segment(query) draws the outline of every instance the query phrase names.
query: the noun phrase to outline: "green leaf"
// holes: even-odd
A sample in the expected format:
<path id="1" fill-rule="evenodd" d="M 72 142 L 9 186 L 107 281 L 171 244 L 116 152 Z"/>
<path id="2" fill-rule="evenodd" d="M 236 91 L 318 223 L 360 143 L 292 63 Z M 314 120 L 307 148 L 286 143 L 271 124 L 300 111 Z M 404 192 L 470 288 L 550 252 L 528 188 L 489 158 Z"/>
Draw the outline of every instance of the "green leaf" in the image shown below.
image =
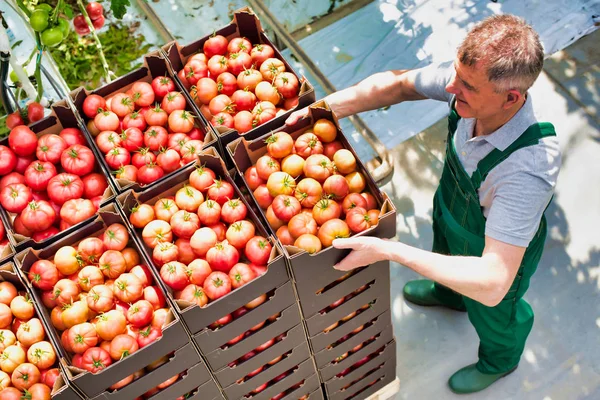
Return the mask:
<path id="1" fill-rule="evenodd" d="M 62 11 L 68 19 L 72 19 L 74 17 L 74 13 L 72 7 L 68 4 L 64 3 L 63 9 Z"/>
<path id="2" fill-rule="evenodd" d="M 11 49 L 14 49 L 20 45 L 23 41 L 24 40 L 18 40 L 18 41 L 14 43 L 11 47 Z"/>
<path id="3" fill-rule="evenodd" d="M 120 19 L 123 17 L 126 12 L 126 7 L 130 5 L 130 1 L 128 0 L 111 0 L 111 9 L 115 17 L 115 18 Z"/>

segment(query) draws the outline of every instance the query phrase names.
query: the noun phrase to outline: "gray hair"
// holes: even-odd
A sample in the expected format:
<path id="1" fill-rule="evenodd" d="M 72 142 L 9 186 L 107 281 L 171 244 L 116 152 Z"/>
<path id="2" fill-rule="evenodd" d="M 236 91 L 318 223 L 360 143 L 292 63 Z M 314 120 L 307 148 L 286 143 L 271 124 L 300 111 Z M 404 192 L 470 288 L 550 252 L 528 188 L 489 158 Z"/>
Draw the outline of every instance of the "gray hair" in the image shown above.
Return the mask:
<path id="1" fill-rule="evenodd" d="M 543 69 L 544 52 L 538 35 L 532 27 L 521 18 L 511 15 L 497 15 L 487 18 L 475 26 L 469 33 L 458 49 L 458 57 L 461 63 L 472 66 L 481 61 L 487 70 L 488 79 L 495 84 L 497 93 L 508 90 L 517 90 L 524 94 L 533 84 Z"/>

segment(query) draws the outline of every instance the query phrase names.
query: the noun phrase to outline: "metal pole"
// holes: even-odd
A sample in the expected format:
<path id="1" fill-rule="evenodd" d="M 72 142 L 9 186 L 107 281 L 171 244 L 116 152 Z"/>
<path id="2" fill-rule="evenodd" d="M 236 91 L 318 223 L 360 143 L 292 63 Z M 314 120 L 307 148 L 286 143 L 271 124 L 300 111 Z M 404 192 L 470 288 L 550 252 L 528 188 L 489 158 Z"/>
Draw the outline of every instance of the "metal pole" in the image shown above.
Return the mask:
<path id="1" fill-rule="evenodd" d="M 267 23 L 279 38 L 291 51 L 315 78 L 327 94 L 335 92 L 336 88 L 327 78 L 293 38 L 291 34 L 284 28 L 261 0 L 247 0 L 251 7 L 257 11 L 261 19 Z M 355 115 L 348 117 L 357 130 L 376 152 L 378 156 L 379 166 L 366 165 L 377 184 L 383 184 L 386 179 L 393 173 L 393 157 L 388 151 L 385 146 L 373 132 L 369 128 L 360 117 Z"/>

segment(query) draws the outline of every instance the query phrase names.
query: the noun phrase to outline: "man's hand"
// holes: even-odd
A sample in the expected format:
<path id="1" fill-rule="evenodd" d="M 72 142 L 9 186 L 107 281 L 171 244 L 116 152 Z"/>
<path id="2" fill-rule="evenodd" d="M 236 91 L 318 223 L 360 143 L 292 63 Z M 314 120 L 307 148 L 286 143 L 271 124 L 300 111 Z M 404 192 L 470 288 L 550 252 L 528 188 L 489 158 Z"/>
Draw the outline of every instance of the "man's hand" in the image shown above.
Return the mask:
<path id="1" fill-rule="evenodd" d="M 356 237 L 345 239 L 336 239 L 332 242 L 334 247 L 340 249 L 350 249 L 353 251 L 341 261 L 333 267 L 336 269 L 346 271 L 365 266 L 381 261 L 390 259 L 390 253 L 388 250 L 390 241 L 374 237 Z"/>
<path id="2" fill-rule="evenodd" d="M 293 112 L 285 121 L 286 125 L 291 126 L 295 124 L 301 119 L 308 115 L 308 108 L 305 108 L 298 111 Z"/>

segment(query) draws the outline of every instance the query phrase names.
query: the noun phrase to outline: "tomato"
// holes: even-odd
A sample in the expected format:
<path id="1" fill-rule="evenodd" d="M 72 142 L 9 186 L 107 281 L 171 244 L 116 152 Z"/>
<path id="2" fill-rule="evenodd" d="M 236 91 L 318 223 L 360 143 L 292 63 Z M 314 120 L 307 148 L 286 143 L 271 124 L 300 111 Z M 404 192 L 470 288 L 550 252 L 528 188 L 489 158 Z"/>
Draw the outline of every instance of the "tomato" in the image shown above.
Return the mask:
<path id="1" fill-rule="evenodd" d="M 55 285 L 53 289 L 54 296 L 58 306 L 63 306 L 70 303 L 78 298 L 80 291 L 79 286 L 74 282 L 68 279 L 60 279 Z"/>
<path id="2" fill-rule="evenodd" d="M 324 147 L 322 143 L 317 136 L 310 132 L 301 135 L 297 138 L 294 144 L 294 148 L 297 154 L 305 158 L 309 157 L 310 155 L 317 154 L 323 154 Z"/>
<path id="3" fill-rule="evenodd" d="M 207 78 L 209 73 L 208 67 L 206 63 L 196 59 L 194 60 L 189 60 L 184 67 L 183 73 L 189 86 L 194 85 L 202 78 Z"/>
<path id="4" fill-rule="evenodd" d="M 8 115 L 6 118 L 5 122 L 8 129 L 12 129 L 20 125 L 25 125 L 22 117 L 18 110 L 13 113 Z"/>
<path id="5" fill-rule="evenodd" d="M 151 152 L 148 148 L 141 148 L 132 156 L 131 161 L 132 165 L 139 169 L 148 164 L 155 162 L 156 158 L 155 154 Z"/>
<path id="6" fill-rule="evenodd" d="M 227 49 L 228 53 L 247 52 L 249 55 L 252 49 L 252 45 L 251 42 L 247 39 L 242 37 L 237 37 L 239 38 L 233 38 L 229 43 Z"/>
<path id="7" fill-rule="evenodd" d="M 244 249 L 248 241 L 254 236 L 255 232 L 255 228 L 252 222 L 245 220 L 241 220 L 230 225 L 226 233 L 226 238 L 229 243 L 237 249 Z"/>
<path id="8" fill-rule="evenodd" d="M 274 58 L 274 49 L 270 46 L 266 44 L 256 44 L 251 50 L 250 54 L 254 63 L 256 67 L 260 67 L 264 61 L 270 58 Z"/>
<path id="9" fill-rule="evenodd" d="M 137 338 L 137 342 L 140 349 L 154 342 L 159 339 L 162 335 L 162 331 L 161 331 L 160 327 L 156 327 L 149 325 L 147 327 L 139 331 L 139 334 Z"/>
<path id="10" fill-rule="evenodd" d="M 61 159 L 61 155 L 67 147 L 67 145 L 63 138 L 57 135 L 53 134 L 47 134 L 39 137 L 36 153 L 37 158 L 42 162 L 47 161 L 55 164 Z"/>
<path id="11" fill-rule="evenodd" d="M 371 226 L 371 219 L 367 212 L 363 209 L 359 208 L 354 208 L 347 213 L 345 221 L 352 232 L 356 233 L 361 232 L 367 229 Z"/>
<path id="12" fill-rule="evenodd" d="M 197 160 L 198 156 L 202 154 L 203 148 L 203 142 L 199 140 L 190 140 L 186 142 L 181 150 L 182 161 L 186 164 Z"/>
<path id="13" fill-rule="evenodd" d="M 215 224 L 220 220 L 221 216 L 221 206 L 216 202 L 212 200 L 208 200 L 199 205 L 197 213 L 199 218 L 199 222 L 203 225 L 207 226 Z"/>
<path id="14" fill-rule="evenodd" d="M 86 350 L 82 357 L 82 368 L 90 372 L 95 373 L 99 372 L 106 368 L 112 364 L 112 360 L 110 354 L 105 350 L 101 348 L 97 347 L 93 347 L 87 350 Z"/>
<path id="15" fill-rule="evenodd" d="M 114 223 L 107 227 L 102 236 L 102 239 L 105 249 L 121 251 L 126 247 L 129 241 L 129 235 L 126 227 L 118 223 Z"/>
<path id="16" fill-rule="evenodd" d="M 175 202 L 179 209 L 189 211 L 187 212 L 196 213 L 200 204 L 204 201 L 204 197 L 200 191 L 191 186 L 186 185 L 177 191 L 175 197 Z"/>
<path id="17" fill-rule="evenodd" d="M 169 125 L 170 129 L 176 132 L 186 133 L 192 130 L 194 126 L 194 117 L 189 111 L 183 110 L 176 110 L 169 115 L 168 120 Z"/>
<path id="18" fill-rule="evenodd" d="M 333 171 L 333 166 L 330 160 L 325 156 L 321 154 L 315 154 L 308 157 L 305 162 L 303 171 L 305 176 L 309 178 L 313 178 L 321 183 L 325 181 L 328 177 L 332 175 Z"/>
<path id="19" fill-rule="evenodd" d="M 13 387 L 7 387 L 1 391 L 0 392 L 0 396 L 1 396 L 3 400 L 21 400 L 23 395 L 23 393 L 19 390 Z"/>
<path id="20" fill-rule="evenodd" d="M 340 218 L 342 212 L 342 208 L 339 204 L 332 200 L 328 199 L 322 199 L 314 206 L 312 214 L 314 219 L 318 225 L 322 225 L 328 220 Z"/>
<path id="21" fill-rule="evenodd" d="M 323 189 L 326 195 L 330 198 L 336 200 L 343 200 L 349 193 L 349 186 L 347 180 L 343 176 L 339 175 L 332 175 L 326 179 L 323 185 Z"/>
<path id="22" fill-rule="evenodd" d="M 31 187 L 26 181 L 25 177 L 21 174 L 17 172 L 11 172 L 0 179 L 0 191 L 5 187 L 11 184 L 19 183 L 24 184 L 26 184 Z"/>
<path id="23" fill-rule="evenodd" d="M 99 268 L 92 265 L 88 265 L 79 271 L 78 276 L 78 283 L 83 292 L 89 292 L 94 286 L 104 284 L 104 276 Z"/>
<path id="24" fill-rule="evenodd" d="M 48 27 L 49 23 L 48 18 L 49 20 L 49 12 L 51 11 L 41 8 L 36 8 L 30 16 L 29 19 L 30 24 L 33 30 L 40 33 L 44 31 Z"/>
<path id="25" fill-rule="evenodd" d="M 12 172 L 15 168 L 17 164 L 17 158 L 14 152 L 4 145 L 0 145 L 0 175 L 6 175 Z"/>
<path id="26" fill-rule="evenodd" d="M 120 136 L 121 143 L 120 144 L 123 148 L 129 152 L 133 152 L 138 150 L 143 147 L 144 143 L 144 135 L 141 130 L 146 128 L 145 120 L 142 128 L 129 126 Z"/>
<path id="27" fill-rule="evenodd" d="M 167 94 L 162 101 L 161 106 L 164 111 L 168 114 L 170 114 L 176 110 L 185 110 L 186 106 L 186 101 L 184 96 L 180 92 L 174 91 Z"/>
<path id="28" fill-rule="evenodd" d="M 208 188 L 207 197 L 215 201 L 220 205 L 223 206 L 225 202 L 234 197 L 234 188 L 229 182 L 218 179 Z"/>
<path id="29" fill-rule="evenodd" d="M 77 354 L 82 354 L 90 348 L 95 347 L 98 343 L 99 339 L 94 325 L 88 322 L 83 322 L 85 323 L 78 324 L 72 327 L 68 331 L 67 339 L 69 342 L 71 351 Z"/>
<path id="30" fill-rule="evenodd" d="M 292 217 L 300 213 L 301 209 L 300 203 L 295 197 L 287 195 L 277 195 L 274 199 L 272 205 L 273 211 L 276 217 L 280 220 L 285 222 L 289 222 Z"/>
<path id="31" fill-rule="evenodd" d="M 251 68 L 243 71 L 238 75 L 237 80 L 238 87 L 241 91 L 241 93 L 250 93 L 254 92 L 258 84 L 263 81 L 262 75 L 257 69 Z M 243 108 L 248 110 L 251 108 Z"/>
<path id="32" fill-rule="evenodd" d="M 222 208 L 220 212 L 222 221 L 229 224 L 242 220 L 246 217 L 247 213 L 247 209 L 244 203 L 239 199 L 233 199 L 224 203 Z M 208 222 L 206 225 L 210 225 L 218 221 L 211 222 L 213 223 Z"/>
<path id="33" fill-rule="evenodd" d="M 164 221 L 169 222 L 174 214 L 179 211 L 179 208 L 175 202 L 170 198 L 164 198 L 166 199 L 161 199 L 156 202 L 154 206 L 154 210 L 156 218 Z"/>
<path id="34" fill-rule="evenodd" d="M 359 207 L 366 210 L 367 208 L 367 200 L 362 196 L 358 193 L 349 193 L 344 199 L 342 203 L 342 210 L 345 215 L 351 210 L 355 208 Z"/>
<path id="35" fill-rule="evenodd" d="M 190 239 L 195 232 L 200 228 L 200 221 L 199 217 L 195 214 L 184 210 L 180 210 L 172 217 L 170 223 L 172 228 L 172 232 L 179 238 Z"/>
<path id="36" fill-rule="evenodd" d="M 68 200 L 82 197 L 84 189 L 83 183 L 80 177 L 76 175 L 68 173 L 60 173 L 49 180 L 47 187 L 48 195 L 51 200 L 58 205 L 62 205 Z"/>
<path id="37" fill-rule="evenodd" d="M 202 192 L 206 192 L 212 184 L 213 185 L 216 178 L 215 172 L 206 167 L 202 166 L 198 166 L 190 175 L 189 182 L 191 186 L 198 190 Z"/>
<path id="38" fill-rule="evenodd" d="M 263 124 L 275 118 L 277 112 L 275 107 L 272 102 L 266 101 L 261 101 L 256 105 L 252 111 L 254 118 L 254 124 L 258 126 Z"/>
<path id="39" fill-rule="evenodd" d="M 119 136 L 116 132 L 112 131 L 101 131 L 96 138 L 96 143 L 98 147 L 103 153 L 107 153 L 115 148 L 120 147 L 122 142 L 121 136 Z"/>
<path id="40" fill-rule="evenodd" d="M 231 284 L 234 289 L 242 286 L 256 278 L 254 271 L 246 264 L 242 263 L 236 263 L 229 272 L 229 276 L 231 281 Z"/>
<path id="41" fill-rule="evenodd" d="M 253 309 L 264 303 L 267 299 L 267 295 L 265 294 L 263 294 L 258 297 L 247 304 L 244 306 L 248 309 Z"/>
<path id="42" fill-rule="evenodd" d="M 227 52 L 228 44 L 228 40 L 224 37 L 220 35 L 213 35 L 204 43 L 203 47 L 203 51 L 205 55 L 209 58 L 215 55 L 225 55 Z"/>
<path id="43" fill-rule="evenodd" d="M 160 275 L 164 282 L 170 287 L 174 290 L 182 290 L 186 287 L 189 282 L 186 272 L 186 266 L 179 262 L 175 261 L 164 264 L 160 269 Z"/>
<path id="44" fill-rule="evenodd" d="M 135 104 L 140 107 L 144 107 L 149 106 L 153 104 L 155 99 L 155 95 L 152 87 L 150 83 L 144 82 L 139 81 L 134 83 L 131 89 L 133 94 L 132 98 Z"/>
<path id="45" fill-rule="evenodd" d="M 12 151 L 17 155 L 23 157 L 31 155 L 35 153 L 37 146 L 37 136 L 27 126 L 21 125 L 14 128 L 10 131 L 9 138 L 9 146 Z"/>
<path id="46" fill-rule="evenodd" d="M 32 285 L 37 288 L 41 290 L 51 290 L 58 281 L 59 277 L 58 271 L 56 267 L 52 262 L 45 260 L 38 260 L 32 264 L 28 273 L 28 278 Z"/>
<path id="47" fill-rule="evenodd" d="M 90 237 L 92 238 L 87 238 L 81 241 L 78 246 L 78 252 L 83 261 L 90 264 L 97 264 L 105 249 L 103 241 L 101 239 L 94 237 Z"/>
<path id="48" fill-rule="evenodd" d="M 162 98 L 170 92 L 175 90 L 175 85 L 172 79 L 166 76 L 160 76 L 153 79 L 151 85 L 154 93 L 158 98 Z"/>
<path id="49" fill-rule="evenodd" d="M 284 62 L 276 58 L 267 58 L 260 66 L 260 71 L 265 81 L 272 82 L 279 73 L 285 72 L 285 67 Z"/>
<path id="50" fill-rule="evenodd" d="M 295 239 L 304 234 L 307 233 L 314 235 L 318 234 L 317 233 L 317 223 L 312 216 L 307 215 L 301 213 L 291 218 L 288 225 L 290 232 L 294 239 Z"/>
<path id="51" fill-rule="evenodd" d="M 100 313 L 109 311 L 113 307 L 114 303 L 114 295 L 112 289 L 105 285 L 101 284 L 95 286 L 90 290 L 86 296 L 86 301 L 90 310 Z"/>
<path id="52" fill-rule="evenodd" d="M 111 310 L 99 315 L 95 324 L 96 330 L 98 335 L 101 339 L 109 341 L 114 339 L 118 335 L 125 333 L 126 329 L 126 318 L 123 312 L 116 310 Z"/>
<path id="53" fill-rule="evenodd" d="M 15 369 L 21 364 L 25 362 L 26 357 L 24 349 L 18 345 L 10 345 L 4 350 L 0 359 L 0 367 L 5 373 L 12 374 Z"/>
<path id="54" fill-rule="evenodd" d="M 137 176 L 139 184 L 149 184 L 156 181 L 164 176 L 164 172 L 162 168 L 157 165 L 153 163 L 149 163 L 139 168 L 137 172 Z"/>
<path id="55" fill-rule="evenodd" d="M 0 203 L 8 212 L 19 213 L 25 209 L 28 203 L 33 200 L 33 195 L 30 188 L 23 184 L 16 183 L 6 186 L 0 193 Z"/>
<path id="56" fill-rule="evenodd" d="M 156 286 L 149 286 L 144 289 L 143 294 L 144 300 L 146 300 L 152 304 L 155 311 L 156 310 L 165 307 L 166 301 L 164 296 L 161 290 Z"/>
<path id="57" fill-rule="evenodd" d="M 182 291 L 177 293 L 176 299 L 181 300 L 188 302 L 197 304 L 200 307 L 204 307 L 208 303 L 208 299 L 201 286 L 193 284 L 188 284 Z"/>
<path id="58" fill-rule="evenodd" d="M 279 162 L 273 158 L 267 155 L 266 155 L 259 158 L 256 163 L 257 174 L 260 179 L 267 181 L 272 174 L 281 170 Z"/>
<path id="59" fill-rule="evenodd" d="M 46 201 L 40 200 L 39 202 L 31 201 L 21 213 L 21 221 L 26 228 L 32 232 L 40 232 L 49 229 L 56 219 L 56 213 L 50 204 Z M 93 208 L 91 212 L 90 216 L 94 214 L 95 210 Z"/>
<path id="60" fill-rule="evenodd" d="M 302 157 L 296 154 L 290 154 L 283 159 L 281 163 L 281 167 L 283 172 L 285 172 L 294 177 L 298 177 L 298 176 L 302 175 L 305 161 Z"/>
<path id="61" fill-rule="evenodd" d="M 133 226 L 137 228 L 143 228 L 155 218 L 154 208 L 147 204 L 143 204 L 136 206 L 132 209 L 130 214 L 129 219 Z"/>
<path id="62" fill-rule="evenodd" d="M 86 301 L 81 300 L 66 304 L 63 307 L 63 311 L 61 316 L 63 323 L 66 328 L 70 328 L 78 324 L 83 323 L 88 320 L 89 316 L 89 309 Z"/>
<path id="63" fill-rule="evenodd" d="M 338 172 L 345 175 L 354 172 L 356 169 L 356 160 L 353 154 L 349 150 L 345 149 L 340 149 L 335 152 L 333 156 L 333 160 Z"/>
<path id="64" fill-rule="evenodd" d="M 24 346 L 29 347 L 43 340 L 45 335 L 44 328 L 42 322 L 37 318 L 32 318 L 27 321 L 22 323 L 16 330 L 16 337 L 20 344 Z"/>
<path id="65" fill-rule="evenodd" d="M 127 165 L 130 163 L 131 159 L 129 151 L 121 147 L 116 147 L 108 152 L 105 157 L 106 163 L 111 169 L 116 170 L 125 165 Z"/>
<path id="66" fill-rule="evenodd" d="M 115 113 L 118 117 L 123 118 L 127 115 L 131 113 L 135 110 L 135 106 L 134 101 L 130 96 L 124 93 L 117 93 L 112 99 L 110 104 L 111 106 L 111 111 Z"/>
<path id="67" fill-rule="evenodd" d="M 239 260 L 239 252 L 235 247 L 225 242 L 218 242 L 206 252 L 206 259 L 209 263 L 212 269 L 216 271 L 228 272 Z M 251 238 L 254 232 L 252 232 Z"/>
<path id="68" fill-rule="evenodd" d="M 285 99 L 296 97 L 298 93 L 299 82 L 297 78 L 293 73 L 287 72 L 283 72 L 278 74 L 274 81 L 274 85 L 281 96 Z"/>
<path id="69" fill-rule="evenodd" d="M 208 69 L 212 77 L 218 77 L 219 75 L 228 71 L 228 66 L 227 59 L 222 55 L 215 55 L 210 58 L 207 62 Z"/>
<path id="70" fill-rule="evenodd" d="M 222 95 L 227 96 L 232 96 L 237 89 L 238 89 L 237 80 L 236 76 L 229 72 L 223 72 L 216 78 L 218 92 Z M 233 109 L 231 110 L 223 110 L 232 113 Z M 209 109 L 212 110 L 213 108 L 209 106 Z M 223 111 L 222 107 L 219 111 Z"/>
<path id="71" fill-rule="evenodd" d="M 272 205 L 270 205 L 267 209 L 265 213 L 265 216 L 269 224 L 275 231 L 277 230 L 284 225 L 285 225 L 285 222 L 279 219 L 274 213 Z"/>
<path id="72" fill-rule="evenodd" d="M 17 296 L 17 291 L 16 287 L 10 282 L 4 281 L 0 283 L 0 304 L 2 304 L 9 305 L 13 298 Z"/>
<path id="73" fill-rule="evenodd" d="M 225 112 L 220 112 L 213 116 L 213 117 L 210 121 L 211 125 L 215 127 L 223 127 L 233 129 L 235 125 L 234 124 L 234 117 L 232 117 L 232 115 Z"/>
<path id="74" fill-rule="evenodd" d="M 208 276 L 203 286 L 206 294 L 210 300 L 216 300 L 228 294 L 231 290 L 231 282 L 229 276 L 223 272 L 215 271 Z"/>
<path id="75" fill-rule="evenodd" d="M 53 388 L 55 382 L 60 374 L 60 370 L 57 368 L 52 368 L 46 371 L 44 376 L 41 380 L 43 384 L 47 385 L 49 388 Z"/>
<path id="76" fill-rule="evenodd" d="M 150 126 L 163 126 L 167 123 L 168 117 L 167 111 L 163 110 L 158 104 L 153 108 L 149 109 L 144 116 L 145 122 Z M 177 93 L 176 91 L 171 93 Z"/>
<path id="77" fill-rule="evenodd" d="M 355 171 L 345 176 L 347 182 L 351 193 L 358 193 L 363 192 L 366 186 L 366 180 L 363 174 L 359 171 Z"/>
<path id="78" fill-rule="evenodd" d="M 152 284 L 153 282 L 153 277 L 148 267 L 144 265 L 136 265 L 131 268 L 129 272 L 138 277 L 140 280 L 144 288 Z"/>
<path id="79" fill-rule="evenodd" d="M 236 91 L 231 98 L 236 104 L 236 108 L 239 112 L 234 117 L 234 126 L 240 133 L 244 133 L 252 129 L 256 126 L 254 119 L 254 115 L 250 112 L 256 105 L 256 96 L 252 92 L 244 91 Z"/>
<path id="80" fill-rule="evenodd" d="M 126 262 L 123 256 L 119 251 L 113 250 L 106 250 L 102 255 L 99 260 L 99 267 L 105 276 L 110 279 L 114 279 L 120 276 L 124 272 L 126 271 Z"/>
<path id="81" fill-rule="evenodd" d="M 223 222 L 217 222 L 219 223 L 209 226 L 208 226 L 217 236 L 217 241 L 222 241 L 226 240 L 226 232 L 227 228 Z"/>
<path id="82" fill-rule="evenodd" d="M 80 222 L 87 220 L 95 215 L 96 209 L 92 201 L 85 199 L 71 199 L 64 203 L 61 208 L 60 215 L 61 219 L 72 225 L 74 225 Z M 26 220 L 27 219 L 23 218 L 24 224 L 27 226 Z"/>
<path id="83" fill-rule="evenodd" d="M 254 190 L 253 194 L 256 201 L 259 206 L 264 210 L 268 208 L 272 204 L 273 198 L 269 193 L 267 186 L 262 184 Z"/>
<path id="84" fill-rule="evenodd" d="M 187 134 L 181 133 L 177 133 L 173 134 L 169 134 L 168 141 L 168 147 L 170 150 L 174 150 L 178 153 L 180 153 L 182 148 L 185 144 L 187 141 L 191 140 Z"/>
<path id="85" fill-rule="evenodd" d="M 337 238 L 346 238 L 350 236 L 350 230 L 347 224 L 343 221 L 339 219 L 332 219 L 325 222 L 320 228 L 318 233 L 318 237 L 325 248 L 331 246 L 333 240 Z"/>
<path id="86" fill-rule="evenodd" d="M 100 96 L 95 94 L 91 94 L 86 97 L 83 103 L 83 113 L 89 118 L 93 118 L 100 112 L 107 109 L 106 102 L 104 98 Z"/>
<path id="87" fill-rule="evenodd" d="M 11 311 L 15 317 L 21 320 L 25 321 L 31 319 L 35 314 L 32 300 L 27 296 L 17 296 L 11 301 L 10 305 Z"/>
<path id="88" fill-rule="evenodd" d="M 313 126 L 313 132 L 319 139 L 325 143 L 333 142 L 336 138 L 337 134 L 337 127 L 333 122 L 326 119 L 318 119 Z"/>
<path id="89" fill-rule="evenodd" d="M 124 180 L 133 182 L 137 181 L 137 173 L 138 169 L 133 165 L 125 165 L 114 171 L 115 174 L 115 178 L 119 180 Z"/>
<path id="90" fill-rule="evenodd" d="M 274 158 L 283 158 L 292 153 L 292 150 L 294 146 L 294 142 L 291 136 L 285 132 L 282 131 L 274 133 L 264 141 L 267 143 L 267 150 L 269 155 Z"/>
<path id="91" fill-rule="evenodd" d="M 168 144 L 168 133 L 166 129 L 160 126 L 149 126 L 147 130 L 144 133 L 143 140 L 144 138 L 144 146 L 148 148 L 152 151 L 158 151 L 162 148 L 165 148 Z"/>
<path id="92" fill-rule="evenodd" d="M 136 327 L 141 328 L 150 324 L 152 320 L 154 309 L 153 305 L 149 301 L 145 300 L 140 300 L 136 302 L 128 309 L 126 317 L 130 324 Z"/>
<path id="93" fill-rule="evenodd" d="M 334 158 L 335 153 L 339 150 L 344 149 L 344 148 L 341 142 L 337 140 L 335 140 L 329 143 L 325 143 L 323 146 L 324 149 L 323 154 L 327 156 L 329 159 L 333 160 Z"/>
<path id="94" fill-rule="evenodd" d="M 126 377 L 114 384 L 109 387 L 110 390 L 117 390 L 122 388 L 130 384 L 134 380 L 134 376 L 133 374 Z"/>
<path id="95" fill-rule="evenodd" d="M 168 242 L 158 243 L 156 247 L 154 247 L 152 255 L 152 259 L 155 265 L 160 267 L 165 264 L 173 261 L 177 261 L 179 257 L 178 247 L 172 243 Z"/>
<path id="96" fill-rule="evenodd" d="M 288 173 L 283 172 L 279 171 L 271 174 L 268 179 L 266 185 L 268 189 L 271 196 L 275 197 L 282 194 L 285 195 L 292 195 L 296 186 L 295 180 Z"/>
<path id="97" fill-rule="evenodd" d="M 285 224 L 277 229 L 276 234 L 277 238 L 278 238 L 282 245 L 286 246 L 289 245 L 293 245 L 294 241 L 294 239 L 290 232 L 288 227 Z"/>
<path id="98" fill-rule="evenodd" d="M 105 131 L 115 131 L 119 128 L 120 122 L 119 117 L 112 111 L 100 111 L 94 118 L 94 123 L 96 127 L 100 132 Z M 126 109 L 129 110 L 129 108 Z"/>
<path id="99" fill-rule="evenodd" d="M 102 5 L 96 2 L 91 2 L 86 5 L 86 11 L 88 14 L 91 20 L 94 20 L 100 17 L 103 13 L 103 9 Z"/>
<path id="100" fill-rule="evenodd" d="M 40 377 L 40 373 L 38 368 L 34 365 L 30 363 L 23 363 L 15 368 L 15 369 L 12 373 L 11 379 L 14 387 L 20 390 L 26 390 L 35 384 L 39 382 Z"/>
<path id="101" fill-rule="evenodd" d="M 241 52 L 229 53 L 228 64 L 228 68 L 231 73 L 236 76 L 240 75 L 242 73 L 246 70 L 252 68 L 252 59 L 249 52 Z"/>
<path id="102" fill-rule="evenodd" d="M 277 89 L 274 85 L 267 81 L 262 81 L 257 84 L 255 89 L 256 97 L 261 101 L 265 101 L 269 102 L 273 104 L 278 104 L 281 99 L 280 95 Z"/>
<path id="103" fill-rule="evenodd" d="M 0 329 L 9 328 L 13 319 L 13 316 L 9 306 L 1 302 L 0 307 Z"/>
<path id="104" fill-rule="evenodd" d="M 216 116 L 221 113 L 225 113 L 234 114 L 235 112 L 235 105 L 229 96 L 225 94 L 219 94 L 210 101 L 209 105 L 209 109 L 212 115 Z"/>

